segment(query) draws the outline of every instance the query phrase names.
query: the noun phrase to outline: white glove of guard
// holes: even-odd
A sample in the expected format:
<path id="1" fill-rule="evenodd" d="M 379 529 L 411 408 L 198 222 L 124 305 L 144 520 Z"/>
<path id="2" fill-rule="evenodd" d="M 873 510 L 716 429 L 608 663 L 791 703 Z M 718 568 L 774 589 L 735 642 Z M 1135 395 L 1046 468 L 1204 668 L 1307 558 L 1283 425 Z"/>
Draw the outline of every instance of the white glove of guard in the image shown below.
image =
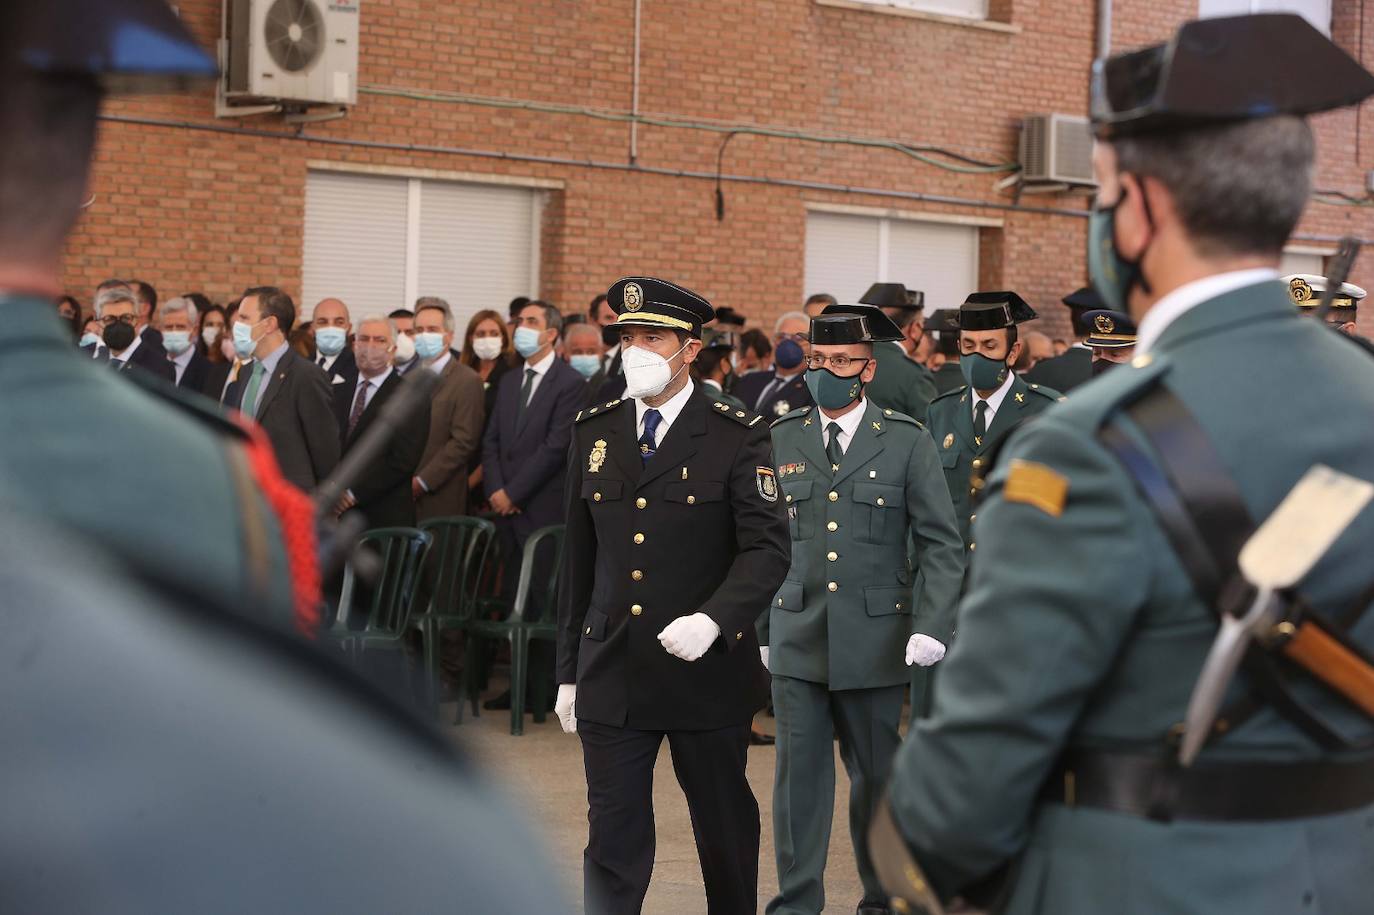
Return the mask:
<path id="1" fill-rule="evenodd" d="M 917 665 L 923 667 L 931 666 L 942 659 L 946 652 L 946 646 L 939 641 L 929 636 L 921 634 L 913 634 L 908 641 L 905 652 L 905 662 L 907 666 Z"/>
<path id="2" fill-rule="evenodd" d="M 577 729 L 577 721 L 575 715 L 575 696 L 576 688 L 575 684 L 559 684 L 555 705 L 555 712 L 560 721 L 564 733 L 575 733 Z"/>
<path id="3" fill-rule="evenodd" d="M 720 627 L 705 614 L 699 612 L 691 615 L 680 617 L 671 622 L 657 637 L 667 652 L 686 661 L 692 662 L 700 658 L 711 646 L 720 635 Z"/>
<path id="4" fill-rule="evenodd" d="M 769 667 L 769 646 L 760 646 L 761 661 L 766 670 L 771 670 Z"/>

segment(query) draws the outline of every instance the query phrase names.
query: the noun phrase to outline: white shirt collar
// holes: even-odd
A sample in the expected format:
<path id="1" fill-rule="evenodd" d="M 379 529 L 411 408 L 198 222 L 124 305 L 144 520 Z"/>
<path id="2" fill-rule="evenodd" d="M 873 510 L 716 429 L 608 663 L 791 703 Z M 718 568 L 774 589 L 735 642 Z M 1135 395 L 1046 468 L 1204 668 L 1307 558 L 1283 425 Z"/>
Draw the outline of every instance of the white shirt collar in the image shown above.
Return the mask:
<path id="1" fill-rule="evenodd" d="M 714 392 L 722 392 L 723 390 L 722 386 L 717 382 L 711 379 L 702 379 L 703 387 Z"/>
<path id="2" fill-rule="evenodd" d="M 331 356 L 321 353 L 320 356 L 324 361 L 322 367 L 327 373 L 331 371 L 334 365 L 342 353 L 342 351 Z"/>
<path id="3" fill-rule="evenodd" d="M 374 391 L 379 390 L 382 385 L 393 372 L 393 367 L 388 366 L 384 372 L 374 378 L 367 378 L 360 371 L 357 386 L 360 387 L 365 384 L 371 384 Z"/>
<path id="4" fill-rule="evenodd" d="M 658 442 L 662 441 L 668 429 L 680 414 L 692 396 L 695 390 L 695 384 L 690 380 L 685 386 L 667 402 L 656 408 L 662 417 L 655 436 Z M 641 399 L 635 399 L 637 430 L 642 435 L 645 414 L 650 407 Z"/>
<path id="5" fill-rule="evenodd" d="M 441 374 L 452 357 L 451 351 L 445 350 L 441 356 L 436 359 L 433 363 L 428 365 L 427 368 L 436 374 Z"/>
<path id="6" fill-rule="evenodd" d="M 555 352 L 551 349 L 547 355 L 538 362 L 532 364 L 526 361 L 523 369 L 533 369 L 537 375 L 541 378 L 548 372 L 552 365 L 555 357 Z"/>
<path id="7" fill-rule="evenodd" d="M 1008 371 L 1006 378 L 1000 387 L 986 398 L 988 406 L 985 419 L 990 424 L 992 419 L 1012 387 L 1016 376 L 1014 371 Z M 972 408 L 976 412 L 976 404 L 981 397 L 977 391 L 970 389 Z"/>
<path id="8" fill-rule="evenodd" d="M 867 407 L 866 397 L 860 397 L 857 406 L 838 418 L 832 418 L 828 416 L 817 407 L 817 411 L 822 447 L 827 441 L 826 429 L 831 422 L 836 423 L 840 428 L 840 443 L 842 450 L 847 451 L 849 446 L 862 423 Z"/>
<path id="9" fill-rule="evenodd" d="M 1217 274 L 1184 284 L 1161 298 L 1153 305 L 1139 323 L 1135 354 L 1140 355 L 1148 353 L 1169 325 L 1198 305 L 1235 290 L 1263 282 L 1278 279 L 1278 271 L 1272 268 L 1251 268 Z"/>

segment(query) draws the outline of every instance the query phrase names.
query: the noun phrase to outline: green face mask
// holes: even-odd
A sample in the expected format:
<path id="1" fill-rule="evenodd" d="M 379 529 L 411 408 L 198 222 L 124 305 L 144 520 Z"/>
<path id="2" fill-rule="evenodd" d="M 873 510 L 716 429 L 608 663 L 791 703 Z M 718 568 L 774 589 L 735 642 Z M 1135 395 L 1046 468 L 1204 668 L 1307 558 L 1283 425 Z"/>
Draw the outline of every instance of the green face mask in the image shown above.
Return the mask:
<path id="1" fill-rule="evenodd" d="M 861 396 L 863 385 L 860 375 L 845 377 L 838 376 L 827 369 L 810 369 L 805 372 L 805 382 L 815 402 L 823 409 L 834 411 L 847 407 Z"/>
<path id="2" fill-rule="evenodd" d="M 1088 265 L 1090 280 L 1109 309 L 1128 312 L 1127 300 L 1131 288 L 1138 284 L 1148 293 L 1149 287 L 1141 272 L 1140 260 L 1128 261 L 1120 252 L 1115 239 L 1114 215 L 1121 202 L 1120 196 L 1116 203 L 1106 206 L 1095 205 L 1090 213 L 1088 232 Z"/>
<path id="3" fill-rule="evenodd" d="M 1010 369 L 1005 361 L 995 360 L 976 353 L 961 356 L 959 366 L 967 384 L 976 391 L 994 391 L 1002 386 Z"/>

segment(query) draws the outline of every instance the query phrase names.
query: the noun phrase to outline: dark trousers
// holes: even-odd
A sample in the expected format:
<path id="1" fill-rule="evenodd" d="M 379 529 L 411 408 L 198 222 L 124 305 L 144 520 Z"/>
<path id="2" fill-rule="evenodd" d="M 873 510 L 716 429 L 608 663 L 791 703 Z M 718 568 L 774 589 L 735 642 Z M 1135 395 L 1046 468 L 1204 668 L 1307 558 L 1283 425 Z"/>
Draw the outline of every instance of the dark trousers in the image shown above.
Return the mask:
<path id="1" fill-rule="evenodd" d="M 753 915 L 757 910 L 757 877 L 760 831 L 759 811 L 745 772 L 750 725 L 745 724 L 709 731 L 642 731 L 581 721 L 577 723 L 583 749 L 589 800 L 589 840 L 584 855 L 584 902 L 588 915 L 632 915 L 641 911 L 654 863 L 655 837 L 652 788 L 654 766 L 663 737 L 668 738 L 674 770 L 688 804 L 705 885 L 708 915 Z"/>
<path id="2" fill-rule="evenodd" d="M 849 824 L 866 903 L 887 904 L 867 851 L 867 828 L 890 774 L 900 741 L 899 730 L 905 686 L 831 692 L 826 684 L 774 675 L 772 685 L 777 731 L 774 795 L 774 825 L 779 894 L 769 904 L 766 912 L 798 915 L 820 913 L 825 904 L 823 879 L 832 824 L 835 786 L 833 739 L 838 736 L 841 757 L 850 779 Z"/>

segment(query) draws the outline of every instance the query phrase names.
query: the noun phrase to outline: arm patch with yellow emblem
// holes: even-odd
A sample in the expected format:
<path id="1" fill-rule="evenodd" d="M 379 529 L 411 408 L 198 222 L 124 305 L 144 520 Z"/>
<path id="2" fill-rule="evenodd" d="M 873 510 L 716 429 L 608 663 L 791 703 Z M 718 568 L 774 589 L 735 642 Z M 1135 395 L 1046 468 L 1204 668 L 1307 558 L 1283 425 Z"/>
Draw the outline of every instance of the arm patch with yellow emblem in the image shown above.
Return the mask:
<path id="1" fill-rule="evenodd" d="M 1039 509 L 1052 517 L 1058 517 L 1062 514 L 1069 488 L 1069 479 L 1046 465 L 1022 459 L 1016 459 L 1011 462 L 1002 493 L 1006 501 L 1023 503 Z"/>

